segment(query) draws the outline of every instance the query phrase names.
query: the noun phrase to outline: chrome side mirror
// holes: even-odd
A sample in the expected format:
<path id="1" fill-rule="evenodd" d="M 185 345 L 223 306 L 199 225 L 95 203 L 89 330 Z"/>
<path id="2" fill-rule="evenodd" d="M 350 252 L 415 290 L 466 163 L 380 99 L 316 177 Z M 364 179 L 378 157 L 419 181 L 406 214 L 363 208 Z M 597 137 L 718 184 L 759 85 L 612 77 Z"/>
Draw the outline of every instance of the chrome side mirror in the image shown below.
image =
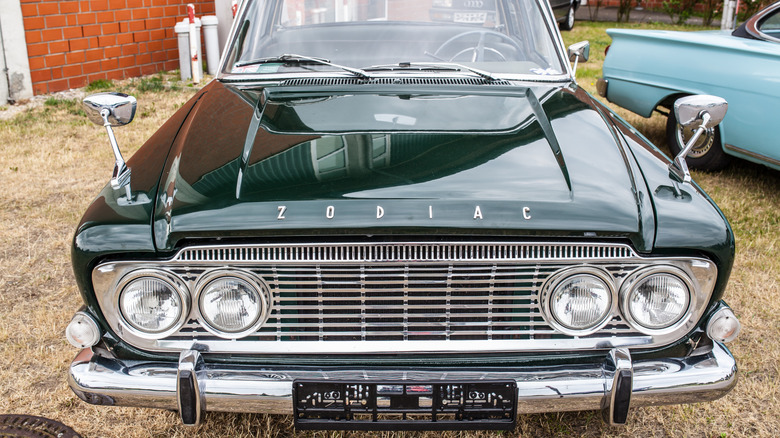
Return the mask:
<path id="1" fill-rule="evenodd" d="M 576 76 L 576 72 L 578 61 L 581 60 L 585 63 L 589 58 L 589 50 L 590 46 L 588 41 L 580 41 L 582 42 L 575 43 L 569 46 L 567 52 L 569 61 L 574 62 L 574 65 L 572 69 L 574 75 Z"/>
<path id="2" fill-rule="evenodd" d="M 115 158 L 115 166 L 110 184 L 114 190 L 125 189 L 128 203 L 132 201 L 132 193 L 130 183 L 130 170 L 127 166 L 122 156 L 115 138 L 112 127 L 127 125 L 133 120 L 136 110 L 137 102 L 134 97 L 122 93 L 110 92 L 90 95 L 83 100 L 83 106 L 88 117 L 91 121 L 106 128 L 109 139 Z"/>
<path id="3" fill-rule="evenodd" d="M 670 174 L 680 182 L 689 183 L 691 179 L 689 170 L 685 158 L 696 143 L 701 135 L 713 136 L 713 127 L 718 125 L 726 115 L 728 104 L 726 100 L 717 96 L 707 95 L 694 95 L 681 98 L 675 102 L 673 110 L 676 118 L 683 127 L 696 131 L 669 166 Z"/>
<path id="4" fill-rule="evenodd" d="M 579 59 L 582 59 L 583 62 L 586 62 L 589 58 L 589 41 L 581 41 L 573 44 L 568 47 L 568 57 L 570 61 L 575 62 Z"/>
<path id="5" fill-rule="evenodd" d="M 90 95 L 83 100 L 83 106 L 89 119 L 98 125 L 105 126 L 106 121 L 110 122 L 110 126 L 122 126 L 130 123 L 133 119 L 136 111 L 137 103 L 136 99 L 132 96 L 116 92 L 107 92 Z"/>

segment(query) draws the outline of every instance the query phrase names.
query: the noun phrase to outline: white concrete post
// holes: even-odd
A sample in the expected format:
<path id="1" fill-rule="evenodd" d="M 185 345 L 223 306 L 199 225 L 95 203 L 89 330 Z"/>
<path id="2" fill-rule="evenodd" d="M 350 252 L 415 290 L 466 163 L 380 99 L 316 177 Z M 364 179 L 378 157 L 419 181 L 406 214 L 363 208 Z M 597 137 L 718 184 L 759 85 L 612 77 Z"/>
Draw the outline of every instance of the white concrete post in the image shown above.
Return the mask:
<path id="1" fill-rule="evenodd" d="M 218 18 L 215 16 L 203 16 L 201 20 L 202 24 L 203 34 L 205 40 L 207 67 L 208 73 L 211 75 L 215 75 L 217 71 L 221 52 L 219 48 L 218 35 Z"/>
<path id="2" fill-rule="evenodd" d="M 33 93 L 23 21 L 20 2 L 16 0 L 0 0 L 0 51 L 0 105 L 31 98 Z"/>
<path id="3" fill-rule="evenodd" d="M 721 27 L 722 30 L 734 30 L 735 26 L 737 0 L 724 0 L 723 12 L 722 16 Z"/>
<path id="4" fill-rule="evenodd" d="M 220 54 L 224 50 L 229 33 L 233 20 L 233 16 L 232 7 L 234 0 L 215 0 L 215 13 L 218 19 L 218 37 Z"/>
<path id="5" fill-rule="evenodd" d="M 197 32 L 195 21 L 195 11 L 194 4 L 189 3 L 187 7 L 189 23 L 189 42 L 191 61 L 192 78 L 194 83 L 200 83 L 202 72 L 199 49 L 199 32 Z"/>
<path id="6" fill-rule="evenodd" d="M 192 78 L 192 65 L 190 53 L 189 28 L 189 19 L 187 17 L 175 25 L 175 32 L 177 35 L 179 54 L 179 60 L 181 79 L 184 80 Z M 195 30 L 197 51 L 196 52 L 198 59 L 202 59 L 202 54 L 200 32 L 202 26 L 200 18 L 195 18 Z"/>

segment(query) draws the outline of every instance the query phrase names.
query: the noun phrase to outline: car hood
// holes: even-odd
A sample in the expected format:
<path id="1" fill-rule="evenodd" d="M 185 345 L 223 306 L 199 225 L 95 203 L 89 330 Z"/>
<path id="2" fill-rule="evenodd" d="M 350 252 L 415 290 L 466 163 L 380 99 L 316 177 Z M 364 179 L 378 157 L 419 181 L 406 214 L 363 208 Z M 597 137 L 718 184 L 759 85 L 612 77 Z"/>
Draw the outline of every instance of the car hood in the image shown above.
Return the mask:
<path id="1" fill-rule="evenodd" d="M 636 189 L 623 151 L 600 113 L 590 105 L 590 97 L 581 90 L 557 87 L 481 86 L 455 88 L 379 86 L 353 87 L 237 87 L 214 81 L 207 89 L 180 129 L 163 170 L 154 213 L 154 238 L 158 249 L 173 249 L 185 239 L 244 237 L 427 234 L 518 236 L 612 237 L 632 239 L 638 248 L 644 247 Z"/>

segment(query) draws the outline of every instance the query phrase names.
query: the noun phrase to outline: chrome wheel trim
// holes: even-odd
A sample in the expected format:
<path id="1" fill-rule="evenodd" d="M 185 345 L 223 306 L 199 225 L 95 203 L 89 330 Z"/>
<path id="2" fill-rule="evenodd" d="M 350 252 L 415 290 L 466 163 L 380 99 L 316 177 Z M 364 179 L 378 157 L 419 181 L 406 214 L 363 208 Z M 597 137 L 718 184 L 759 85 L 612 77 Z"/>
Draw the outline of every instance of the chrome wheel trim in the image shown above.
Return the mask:
<path id="1" fill-rule="evenodd" d="M 712 147 L 714 143 L 714 137 L 713 132 L 709 131 L 698 139 L 695 145 L 687 155 L 690 158 L 700 158 L 706 155 Z M 693 130 L 689 128 L 685 128 L 680 124 L 678 122 L 676 132 L 678 144 L 682 150 L 688 142 L 686 141 L 693 136 Z"/>

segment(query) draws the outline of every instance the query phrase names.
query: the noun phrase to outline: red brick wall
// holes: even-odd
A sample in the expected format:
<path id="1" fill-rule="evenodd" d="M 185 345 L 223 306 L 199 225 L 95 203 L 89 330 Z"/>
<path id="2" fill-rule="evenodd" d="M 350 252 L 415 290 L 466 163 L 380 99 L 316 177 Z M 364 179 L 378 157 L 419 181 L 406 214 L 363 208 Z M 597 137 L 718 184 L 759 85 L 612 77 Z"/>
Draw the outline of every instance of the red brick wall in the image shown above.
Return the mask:
<path id="1" fill-rule="evenodd" d="M 186 17 L 186 3 L 195 3 L 196 17 L 214 14 L 214 0 L 95 0 L 81 1 L 21 0 L 28 53 L 34 93 L 39 94 L 80 87 L 98 79 L 119 79 L 138 76 L 178 68 L 178 53 L 176 36 L 173 28 L 176 22 Z"/>

